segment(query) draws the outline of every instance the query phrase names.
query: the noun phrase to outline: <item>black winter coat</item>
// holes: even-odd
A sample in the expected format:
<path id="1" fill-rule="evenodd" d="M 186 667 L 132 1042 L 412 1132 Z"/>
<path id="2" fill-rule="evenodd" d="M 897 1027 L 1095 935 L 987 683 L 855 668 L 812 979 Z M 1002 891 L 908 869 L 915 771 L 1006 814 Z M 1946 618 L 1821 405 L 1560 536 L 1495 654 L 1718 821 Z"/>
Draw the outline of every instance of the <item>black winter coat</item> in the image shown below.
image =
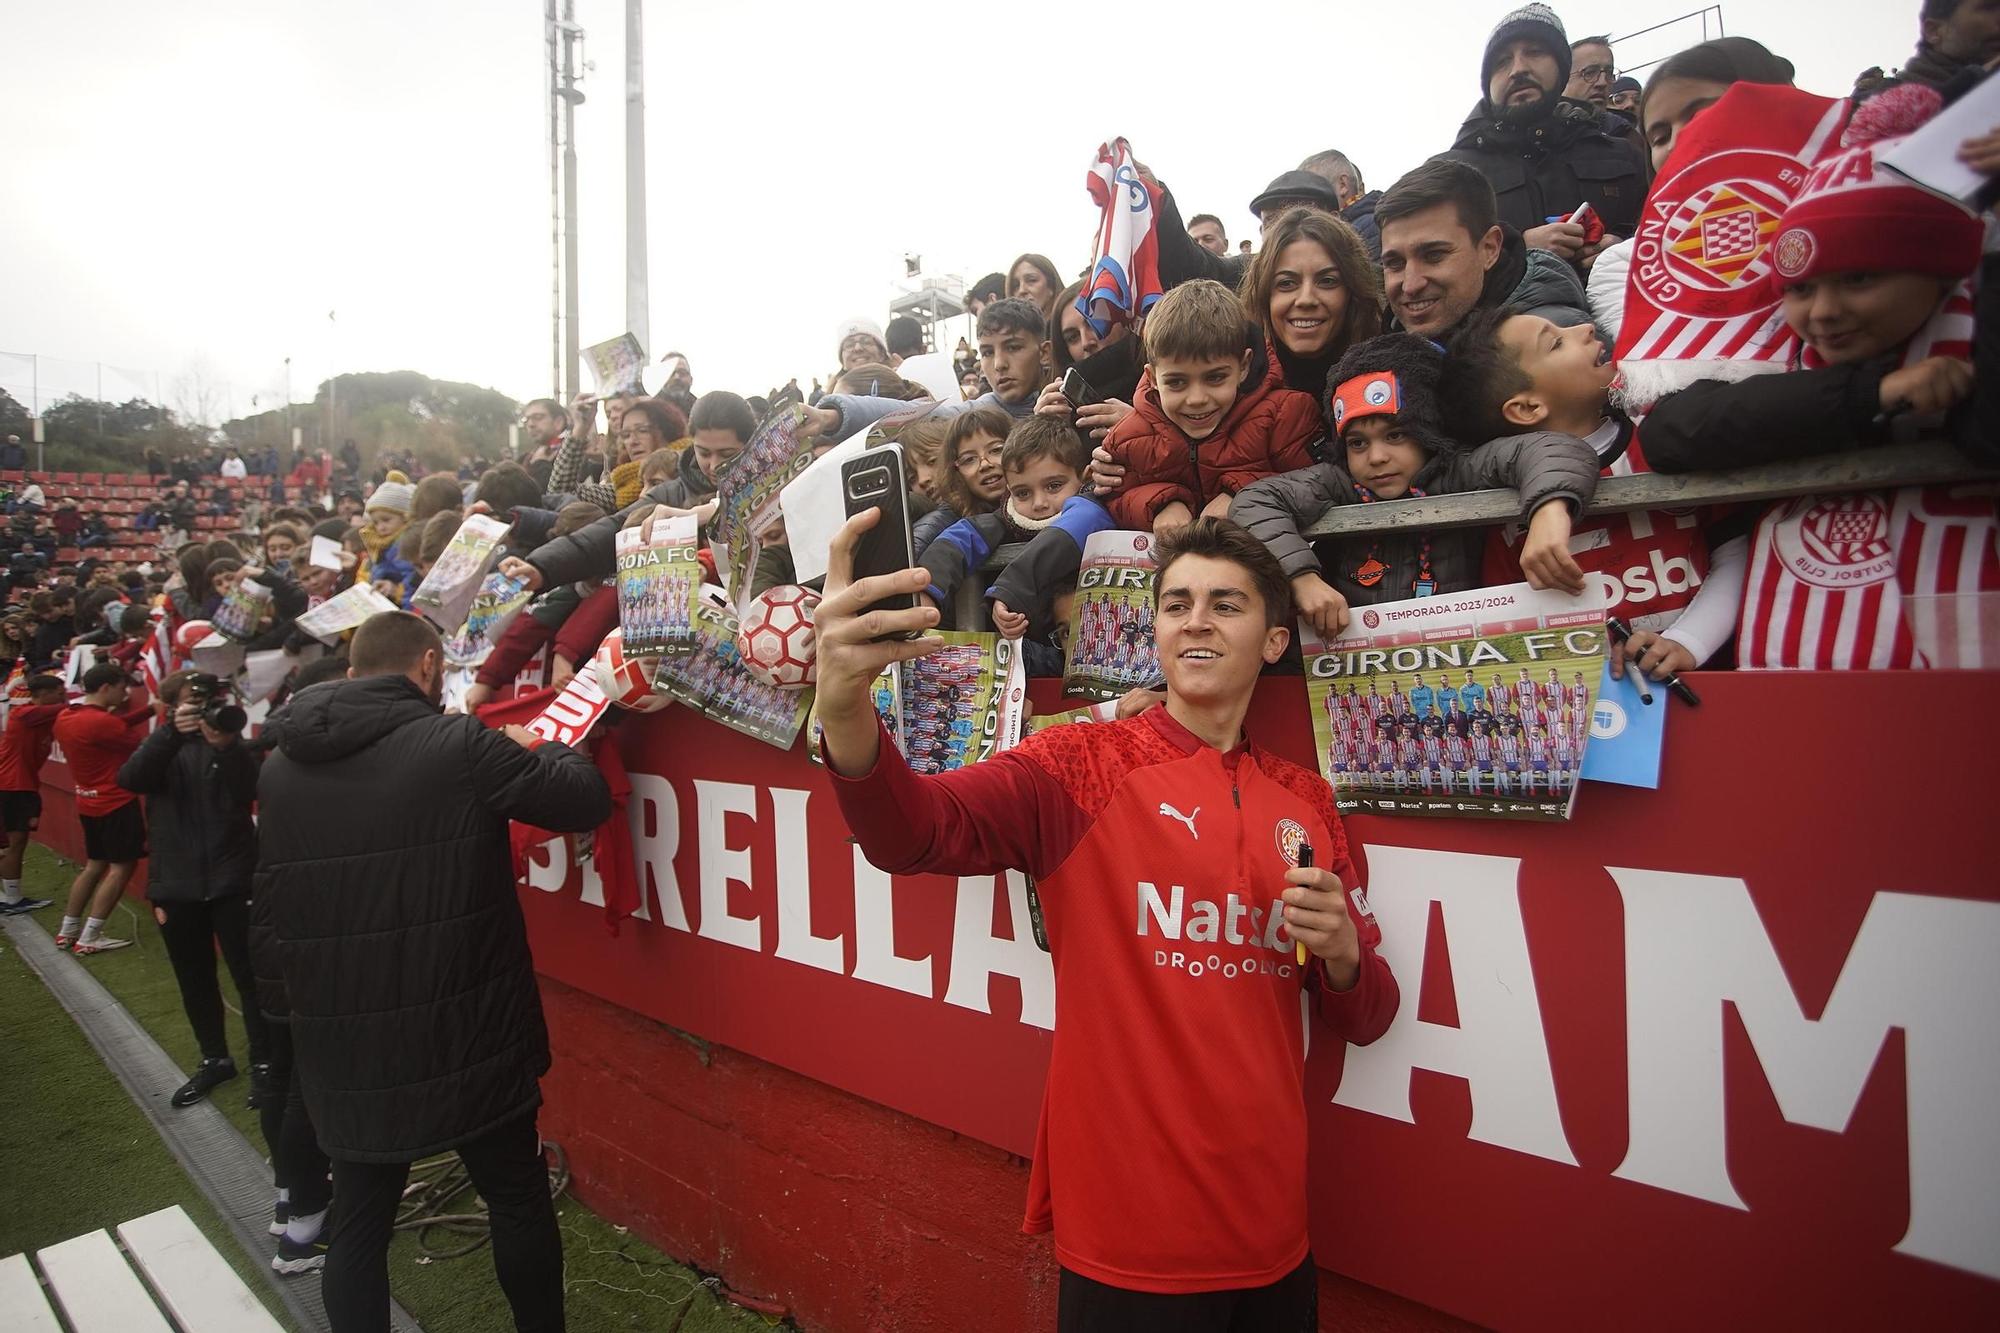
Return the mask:
<path id="1" fill-rule="evenodd" d="M 1564 98 L 1547 116 L 1526 123 L 1496 117 L 1484 101 L 1463 124 L 1453 147 L 1441 156 L 1469 163 L 1483 174 L 1495 190 L 1500 220 L 1523 231 L 1544 225 L 1551 216 L 1568 216 L 1584 202 L 1592 204 L 1608 232 L 1624 239 L 1633 236 L 1649 182 L 1645 152 L 1625 135 L 1625 125 L 1587 103 Z"/>
<path id="2" fill-rule="evenodd" d="M 1372 260 L 1379 265 L 1381 257 L 1380 227 L 1375 216 L 1376 207 L 1381 197 L 1382 191 L 1371 191 L 1358 198 L 1344 209 L 1340 215 L 1360 236 Z"/>
<path id="3" fill-rule="evenodd" d="M 117 772 L 119 786 L 145 797 L 150 853 L 147 899 L 155 903 L 208 901 L 250 892 L 257 861 L 257 831 L 251 814 L 257 795 L 259 756 L 240 741 L 218 750 L 199 735 L 180 733 L 169 723 L 159 724 Z"/>
<path id="4" fill-rule="evenodd" d="M 332 1157 L 357 1161 L 405 1162 L 450 1149 L 537 1108 L 550 1050 L 511 861 L 507 822 L 513 818 L 565 833 L 596 828 L 611 813 L 610 791 L 584 755 L 554 742 L 530 751 L 470 717 L 444 714 L 401 676 L 379 676 L 312 687 L 290 703 L 277 751 L 266 760 L 259 788 L 262 844 L 252 903 L 274 931 L 304 1095 L 322 1146 Z"/>

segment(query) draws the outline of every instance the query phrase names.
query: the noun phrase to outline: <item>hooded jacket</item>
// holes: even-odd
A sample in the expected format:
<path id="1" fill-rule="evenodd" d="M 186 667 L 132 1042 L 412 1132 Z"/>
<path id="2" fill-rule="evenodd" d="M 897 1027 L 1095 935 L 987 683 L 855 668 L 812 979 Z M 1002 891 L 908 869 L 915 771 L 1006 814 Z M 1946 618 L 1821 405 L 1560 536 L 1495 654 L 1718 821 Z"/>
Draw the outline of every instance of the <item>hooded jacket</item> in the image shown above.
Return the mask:
<path id="1" fill-rule="evenodd" d="M 681 452 L 676 475 L 654 485 L 633 503 L 566 536 L 555 538 L 534 549 L 526 559 L 544 575 L 543 587 L 611 577 L 616 571 L 615 540 L 626 518 L 637 506 L 663 504 L 682 509 L 697 507 L 715 494 L 717 487 L 697 465 L 692 447 Z"/>
<path id="2" fill-rule="evenodd" d="M 1177 500 L 1196 512 L 1221 492 L 1233 494 L 1262 478 L 1308 466 L 1312 461 L 1311 445 L 1321 434 L 1320 408 L 1313 395 L 1286 388 L 1276 357 L 1260 338 L 1251 345 L 1252 359 L 1233 404 L 1209 436 L 1195 442 L 1166 416 L 1149 369 L 1140 381 L 1134 409 L 1104 440 L 1114 460 L 1127 469 L 1122 489 L 1107 502 L 1120 528 L 1150 532 L 1155 515 Z"/>
<path id="3" fill-rule="evenodd" d="M 611 811 L 609 788 L 588 758 L 556 742 L 528 750 L 469 716 L 445 715 L 404 676 L 375 676 L 314 686 L 293 699 L 259 783 L 261 845 L 252 911 L 271 929 L 291 1019 L 299 1077 L 322 1147 L 333 1157 L 354 1161 L 405 1162 L 450 1149 L 537 1108 L 550 1051 L 512 866 L 507 823 L 516 819 L 562 833 L 595 829 Z"/>
<path id="4" fill-rule="evenodd" d="M 1587 102 L 1560 97 L 1546 114 L 1524 121 L 1501 117 L 1484 100 L 1463 123 L 1453 147 L 1441 156 L 1467 163 L 1479 171 L 1494 188 L 1500 220 L 1523 232 L 1543 225 L 1553 216 L 1567 217 L 1586 201 L 1592 205 L 1608 232 L 1622 239 L 1633 235 L 1647 189 L 1648 171 L 1644 151 L 1627 136 L 1626 126 Z"/>
<path id="5" fill-rule="evenodd" d="M 1317 572 L 1353 606 L 1411 598 L 1426 541 L 1431 572 L 1439 595 L 1481 587 L 1481 557 L 1487 530 L 1479 527 L 1310 538 L 1303 531 L 1337 508 L 1364 503 L 1349 472 L 1335 463 L 1321 463 L 1301 471 L 1260 481 L 1237 495 L 1229 516 L 1259 538 L 1278 560 L 1288 578 Z M 1534 432 L 1496 440 L 1467 453 L 1447 446 L 1428 459 L 1412 483 L 1429 495 L 1508 487 L 1520 492 L 1522 522 L 1549 499 L 1566 499 L 1578 513 L 1594 495 L 1601 464 L 1589 445 L 1574 436 L 1553 432 Z M 1388 569 L 1372 586 L 1358 582 L 1354 571 L 1371 556 Z"/>
<path id="6" fill-rule="evenodd" d="M 206 901 L 249 893 L 257 860 L 257 831 L 251 815 L 258 784 L 259 757 L 241 739 L 218 750 L 197 734 L 182 733 L 168 722 L 157 727 L 118 770 L 118 785 L 145 798 L 150 856 L 146 897 L 154 903 Z"/>

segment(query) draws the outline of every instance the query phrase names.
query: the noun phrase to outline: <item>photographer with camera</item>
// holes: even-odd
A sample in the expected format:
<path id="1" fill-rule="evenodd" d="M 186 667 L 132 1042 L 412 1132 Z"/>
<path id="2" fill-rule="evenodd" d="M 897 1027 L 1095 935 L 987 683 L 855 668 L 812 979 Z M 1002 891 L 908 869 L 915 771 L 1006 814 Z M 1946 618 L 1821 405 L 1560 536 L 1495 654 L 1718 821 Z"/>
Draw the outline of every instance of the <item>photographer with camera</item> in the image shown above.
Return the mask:
<path id="1" fill-rule="evenodd" d="M 148 893 L 202 1057 L 189 1080 L 171 1096 L 174 1107 L 189 1107 L 239 1072 L 229 1052 L 215 958 L 218 945 L 240 995 L 252 1080 L 249 1104 L 256 1109 L 269 1098 L 266 1025 L 257 998 L 249 948 L 249 893 L 257 858 L 257 834 L 252 818 L 260 764 L 257 755 L 240 740 L 247 716 L 220 677 L 192 670 L 173 673 L 160 683 L 159 724 L 119 770 L 119 785 L 146 798 L 152 846 Z"/>

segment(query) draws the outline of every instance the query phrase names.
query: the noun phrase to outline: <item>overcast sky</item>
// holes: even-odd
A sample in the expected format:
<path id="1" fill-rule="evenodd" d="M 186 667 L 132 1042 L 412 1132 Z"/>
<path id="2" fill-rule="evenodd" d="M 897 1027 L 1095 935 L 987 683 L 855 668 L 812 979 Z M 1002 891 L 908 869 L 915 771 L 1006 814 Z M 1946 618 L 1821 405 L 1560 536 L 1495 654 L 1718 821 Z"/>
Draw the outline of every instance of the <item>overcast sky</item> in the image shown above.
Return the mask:
<path id="1" fill-rule="evenodd" d="M 529 397 L 551 388 L 549 187 L 541 0 L 61 0 L 3 0 L 0 237 L 0 385 L 27 402 L 31 353 L 40 353 L 43 403 L 70 389 L 115 398 L 176 394 L 192 371 L 227 388 L 233 413 L 282 402 L 287 355 L 298 401 L 331 371 L 413 369 Z M 677 346 L 693 359 L 697 386 L 753 393 L 828 370 L 837 322 L 854 313 L 884 320 L 908 251 L 970 280 L 1032 249 L 1071 273 L 1087 263 L 1095 218 L 1083 181 L 1097 143 L 1121 133 L 1174 190 L 1186 213 L 1218 212 L 1234 241 L 1253 232 L 1246 201 L 1310 151 L 1342 147 L 1377 189 L 1448 143 L 1477 96 L 1479 53 L 1506 0 L 1377 5 L 1298 3 L 919 5 L 870 11 L 820 4 L 649 2 L 645 11 L 653 356 Z M 623 0 L 576 0 L 592 71 L 579 117 L 582 343 L 624 331 Z M 1802 87 L 1839 95 L 1863 67 L 1906 59 L 1916 39 L 1915 0 L 1729 0 L 1726 26 L 1794 60 Z M 1687 0 L 1632 5 L 1558 4 L 1571 36 L 1640 29 L 1691 8 Z M 1655 59 L 1701 37 L 1694 21 L 1619 46 L 1622 66 Z"/>

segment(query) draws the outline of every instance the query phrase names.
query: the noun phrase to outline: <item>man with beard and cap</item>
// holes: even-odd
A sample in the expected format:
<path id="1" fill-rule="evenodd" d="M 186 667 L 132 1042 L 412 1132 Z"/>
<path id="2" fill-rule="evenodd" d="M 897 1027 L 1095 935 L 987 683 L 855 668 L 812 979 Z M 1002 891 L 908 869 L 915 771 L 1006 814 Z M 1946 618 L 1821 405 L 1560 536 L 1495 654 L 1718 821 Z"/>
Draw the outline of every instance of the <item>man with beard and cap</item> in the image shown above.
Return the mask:
<path id="1" fill-rule="evenodd" d="M 1647 187 L 1645 154 L 1626 134 L 1626 128 L 1593 104 L 1562 96 L 1571 76 L 1571 49 L 1560 18 L 1545 4 L 1529 3 L 1506 14 L 1487 41 L 1482 70 L 1482 98 L 1446 156 L 1466 162 L 1486 176 L 1497 197 L 1500 220 L 1520 231 L 1529 247 L 1548 250 L 1584 269 L 1601 248 L 1633 233 Z M 1584 203 L 1591 204 L 1607 233 L 1599 241 L 1587 243 L 1584 227 L 1566 220 Z"/>
<path id="2" fill-rule="evenodd" d="M 585 755 L 516 726 L 490 731 L 474 717 L 440 712 L 444 650 L 435 628 L 408 612 L 383 612 L 362 623 L 349 646 L 349 679 L 308 689 L 289 704 L 281 737 L 259 778 L 260 848 L 252 901 L 270 927 L 289 1011 L 296 1068 L 319 1143 L 332 1160 L 336 1209 L 321 1287 L 335 1330 L 387 1330 L 389 1302 L 387 1250 L 412 1161 L 457 1151 L 490 1212 L 494 1264 L 518 1329 L 562 1328 L 562 1252 L 536 1120 L 550 1049 L 512 866 L 510 819 L 561 832 L 595 830 L 612 812 L 608 785 Z"/>

